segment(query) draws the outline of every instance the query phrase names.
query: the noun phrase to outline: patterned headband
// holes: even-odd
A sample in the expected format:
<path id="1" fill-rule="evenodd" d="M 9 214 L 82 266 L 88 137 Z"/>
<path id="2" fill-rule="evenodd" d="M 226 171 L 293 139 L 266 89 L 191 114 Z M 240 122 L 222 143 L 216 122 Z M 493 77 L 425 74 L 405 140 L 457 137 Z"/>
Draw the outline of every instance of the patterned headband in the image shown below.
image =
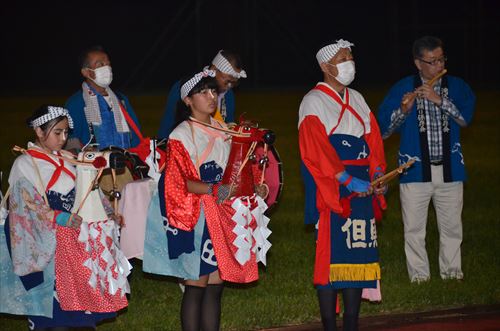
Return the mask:
<path id="1" fill-rule="evenodd" d="M 228 74 L 238 79 L 243 78 L 247 78 L 246 72 L 242 69 L 239 73 L 235 71 L 233 67 L 227 59 L 221 54 L 222 50 L 220 50 L 214 58 L 212 62 L 213 65 L 222 72 L 226 74 Z"/>
<path id="2" fill-rule="evenodd" d="M 48 109 L 48 113 L 41 116 L 35 119 L 30 122 L 30 126 L 33 128 L 39 127 L 44 124 L 52 120 L 61 116 L 65 116 L 68 120 L 68 122 L 69 128 L 73 129 L 73 121 L 70 115 L 69 114 L 68 110 L 62 107 L 48 106 L 47 109 Z"/>
<path id="3" fill-rule="evenodd" d="M 181 86 L 180 93 L 181 99 L 183 99 L 188 96 L 189 92 L 200 82 L 202 78 L 209 76 L 214 78 L 216 74 L 214 70 L 212 70 L 204 69 L 203 71 L 196 74 L 194 76 Z"/>
<path id="4" fill-rule="evenodd" d="M 348 41 L 341 39 L 336 41 L 336 43 L 328 45 L 322 48 L 317 52 L 316 57 L 319 64 L 330 61 L 336 54 L 339 50 L 343 48 L 347 48 L 351 51 L 351 46 L 354 46 L 354 44 Z"/>

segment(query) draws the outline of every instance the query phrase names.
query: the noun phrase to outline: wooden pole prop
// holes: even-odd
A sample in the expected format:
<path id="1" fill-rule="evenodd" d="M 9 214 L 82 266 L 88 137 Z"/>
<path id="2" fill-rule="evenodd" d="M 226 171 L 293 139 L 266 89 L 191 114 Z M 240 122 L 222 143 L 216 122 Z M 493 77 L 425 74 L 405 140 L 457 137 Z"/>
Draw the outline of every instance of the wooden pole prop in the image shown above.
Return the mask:
<path id="1" fill-rule="evenodd" d="M 386 174 L 372 181 L 371 184 L 372 187 L 376 187 L 384 184 L 388 182 L 393 179 L 400 174 L 405 170 L 411 166 L 412 166 L 415 161 L 415 159 L 410 159 L 410 160 L 397 168 Z"/>

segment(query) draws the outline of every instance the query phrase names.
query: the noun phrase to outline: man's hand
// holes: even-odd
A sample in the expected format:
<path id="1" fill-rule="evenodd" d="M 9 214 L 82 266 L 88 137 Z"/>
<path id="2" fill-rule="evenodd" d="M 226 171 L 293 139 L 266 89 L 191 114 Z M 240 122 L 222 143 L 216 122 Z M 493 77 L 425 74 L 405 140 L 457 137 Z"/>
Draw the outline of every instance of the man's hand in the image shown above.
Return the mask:
<path id="1" fill-rule="evenodd" d="M 410 112 L 412 108 L 415 101 L 415 99 L 417 95 L 415 92 L 409 92 L 404 94 L 401 100 L 400 109 L 401 107 L 402 112 L 406 114 Z"/>
<path id="2" fill-rule="evenodd" d="M 351 175 L 345 171 L 336 176 L 339 182 L 347 188 L 351 192 L 356 192 L 360 197 L 364 197 L 373 193 L 373 189 L 369 182 L 360 179 Z"/>
<path id="3" fill-rule="evenodd" d="M 373 188 L 373 193 L 377 195 L 383 194 L 387 193 L 388 188 L 388 184 L 384 182 L 383 182 L 378 185 L 371 188 Z M 384 175 L 382 172 L 376 172 L 373 176 L 372 181 Z"/>
<path id="4" fill-rule="evenodd" d="M 418 97 L 424 98 L 432 102 L 438 106 L 441 106 L 442 102 L 442 100 L 441 96 L 436 93 L 432 87 L 426 84 L 423 84 L 423 85 L 417 88 L 416 91 Z"/>

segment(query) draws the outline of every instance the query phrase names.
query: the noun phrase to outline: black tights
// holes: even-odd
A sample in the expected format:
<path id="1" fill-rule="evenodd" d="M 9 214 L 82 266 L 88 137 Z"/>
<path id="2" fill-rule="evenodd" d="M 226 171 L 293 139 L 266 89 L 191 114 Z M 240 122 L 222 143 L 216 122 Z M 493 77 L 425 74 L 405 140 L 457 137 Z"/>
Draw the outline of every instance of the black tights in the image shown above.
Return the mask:
<path id="1" fill-rule="evenodd" d="M 344 303 L 343 326 L 343 331 L 358 331 L 358 321 L 361 299 L 362 289 L 354 288 L 341 289 Z M 332 331 L 336 330 L 336 312 L 337 290 L 333 289 L 318 289 L 317 292 L 319 303 L 322 322 L 325 331 Z"/>
<path id="2" fill-rule="evenodd" d="M 220 326 L 221 307 L 221 303 L 223 284 L 208 284 L 207 288 L 187 285 L 186 284 L 181 306 L 181 322 L 183 331 L 218 331 Z"/>

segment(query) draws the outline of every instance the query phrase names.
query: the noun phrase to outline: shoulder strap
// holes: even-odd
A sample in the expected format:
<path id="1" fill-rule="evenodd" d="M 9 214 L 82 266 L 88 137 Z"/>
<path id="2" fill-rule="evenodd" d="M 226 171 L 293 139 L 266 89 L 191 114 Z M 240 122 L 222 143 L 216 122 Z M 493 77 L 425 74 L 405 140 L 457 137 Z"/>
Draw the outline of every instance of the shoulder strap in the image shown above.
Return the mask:
<path id="1" fill-rule="evenodd" d="M 319 90 L 333 98 L 338 104 L 343 105 L 344 105 L 344 103 L 337 94 L 327 87 L 323 85 L 316 85 L 314 88 L 314 89 Z M 347 87 L 346 90 L 347 92 Z M 348 102 L 347 103 L 348 105 Z"/>
<path id="2" fill-rule="evenodd" d="M 331 134 L 334 132 L 340 123 L 346 109 L 353 114 L 363 127 L 363 130 L 366 134 L 366 129 L 365 124 L 363 120 L 359 114 L 355 111 L 349 103 L 350 98 L 349 95 L 349 89 L 345 87 L 346 99 L 345 103 L 341 100 L 339 96 L 330 89 L 323 85 L 317 85 L 314 89 L 319 90 L 333 98 L 336 102 L 342 106 L 341 112 L 337 123 L 330 133 Z"/>
<path id="3" fill-rule="evenodd" d="M 59 164 L 55 161 L 46 154 L 32 149 L 28 149 L 27 152 L 30 156 L 38 158 L 48 162 L 52 164 L 55 168 L 55 170 L 52 176 L 47 185 L 46 190 L 48 190 L 56 183 L 60 176 L 63 171 L 68 175 L 74 180 L 76 180 L 76 176 L 70 171 L 65 167 L 64 160 L 61 158 L 59 158 Z"/>
<path id="4" fill-rule="evenodd" d="M 125 108 L 125 107 L 123 104 L 123 100 L 120 95 L 120 101 L 119 103 L 121 111 L 125 118 L 127 123 L 132 129 L 139 138 L 139 139 L 141 142 L 144 138 L 142 134 L 136 124 L 131 117 Z"/>

